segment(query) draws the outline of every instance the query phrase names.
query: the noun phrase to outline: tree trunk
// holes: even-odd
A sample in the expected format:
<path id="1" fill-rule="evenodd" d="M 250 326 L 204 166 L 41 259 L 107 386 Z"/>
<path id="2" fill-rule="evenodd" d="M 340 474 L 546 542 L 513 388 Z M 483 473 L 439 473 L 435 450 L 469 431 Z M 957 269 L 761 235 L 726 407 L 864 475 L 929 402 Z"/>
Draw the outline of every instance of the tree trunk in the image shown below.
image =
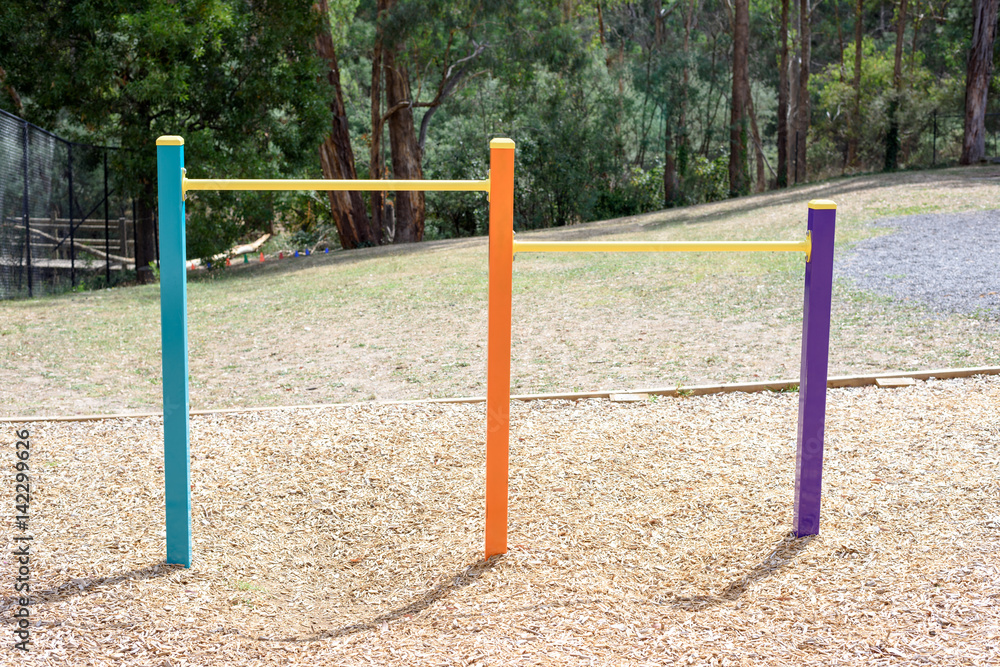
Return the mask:
<path id="1" fill-rule="evenodd" d="M 733 35 L 733 63 L 731 108 L 729 174 L 730 184 L 730 197 L 745 194 L 749 191 L 749 176 L 747 172 L 747 129 L 746 114 L 748 106 L 749 88 L 748 55 L 749 29 L 749 0 L 734 0 Z"/>
<path id="2" fill-rule="evenodd" d="M 811 17 L 809 0 L 800 0 L 800 47 L 801 59 L 799 71 L 798 102 L 797 107 L 795 183 L 806 182 L 807 139 L 810 123 L 810 103 L 808 85 L 810 71 L 811 43 L 810 27 Z"/>
<path id="3" fill-rule="evenodd" d="M 153 273 L 149 264 L 156 261 L 156 247 L 157 241 L 154 231 L 154 222 L 156 195 L 156 186 L 152 180 L 144 180 L 139 195 L 136 200 L 136 218 L 134 222 L 135 237 L 134 244 L 137 279 L 138 284 L 147 284 L 153 282 Z"/>
<path id="4" fill-rule="evenodd" d="M 837 26 L 838 43 L 839 47 L 839 82 L 844 84 L 845 78 L 845 44 L 844 39 L 843 26 L 839 11 L 839 0 L 834 0 L 833 4 L 835 15 L 835 19 Z M 847 168 L 849 147 L 845 145 L 843 151 L 843 157 L 841 171 L 841 176 L 845 173 Z M 848 116 L 847 134 L 850 134 L 850 117 Z"/>
<path id="5" fill-rule="evenodd" d="M 327 80 L 332 89 L 330 105 L 332 120 L 332 130 L 318 150 L 324 177 L 328 179 L 356 179 L 357 175 L 342 90 L 338 63 L 330 30 L 328 0 L 321 0 L 316 4 L 321 17 L 321 26 L 316 42 L 317 53 L 327 65 Z M 360 246 L 379 245 L 381 229 L 372 228 L 360 192 L 338 192 L 330 191 L 329 196 L 333 218 L 336 225 L 341 246 L 346 250 Z"/>
<path id="6" fill-rule="evenodd" d="M 389 48 L 383 52 L 386 94 L 386 103 L 391 112 L 387 120 L 389 127 L 393 176 L 396 179 L 422 179 L 422 159 L 414 124 L 409 79 L 405 66 L 398 62 L 395 49 Z M 424 233 L 425 203 L 423 192 L 397 192 L 395 202 L 395 225 L 393 243 L 421 242 Z"/>
<path id="7" fill-rule="evenodd" d="M 889 123 L 885 145 L 885 160 L 884 167 L 886 171 L 892 171 L 898 169 L 899 144 L 900 146 L 898 113 L 902 90 L 902 76 L 901 69 L 907 0 L 900 0 L 896 29 L 896 36 L 892 98 L 888 107 Z"/>
<path id="8" fill-rule="evenodd" d="M 672 131 L 669 120 L 665 123 L 665 155 L 664 174 L 663 178 L 664 184 L 664 206 L 669 208 L 674 206 L 677 195 L 677 178 Z"/>
<path id="9" fill-rule="evenodd" d="M 605 32 L 605 28 L 603 18 L 602 2 L 598 2 L 597 5 L 598 29 L 599 38 L 601 46 L 604 47 L 606 44 Z"/>
<path id="10" fill-rule="evenodd" d="M 714 125 L 715 113 L 712 102 L 716 78 L 716 74 L 718 54 L 718 34 L 711 34 L 711 61 L 708 92 L 705 98 L 706 102 L 703 106 L 704 112 L 701 126 L 703 130 L 699 149 L 699 153 L 707 158 L 709 155 L 710 143 L 713 137 L 713 133 L 712 129 Z M 721 93 L 718 98 L 721 99 Z"/>
<path id="11" fill-rule="evenodd" d="M 848 164 L 855 168 L 859 166 L 858 145 L 860 139 L 862 123 L 860 111 L 862 56 L 863 30 L 863 0 L 856 0 L 855 35 L 855 51 L 853 81 L 854 95 L 848 146 Z"/>
<path id="12" fill-rule="evenodd" d="M 383 121 L 382 112 L 382 92 L 383 26 L 382 16 L 388 10 L 388 1 L 379 0 L 377 12 L 375 40 L 373 45 L 370 95 L 371 117 L 371 139 L 369 147 L 369 170 L 371 179 L 382 179 L 384 175 L 382 156 Z M 383 231 L 383 214 L 385 199 L 385 191 L 371 192 L 370 197 L 372 228 Z M 391 240 L 392 230 L 388 230 L 388 235 Z"/>
<path id="13" fill-rule="evenodd" d="M 839 80 L 842 84 L 845 78 L 844 55 L 845 47 L 842 22 L 839 12 L 839 0 L 833 0 L 833 4 L 835 17 L 835 21 L 837 26 L 837 30 L 839 50 L 839 59 L 840 63 L 839 70 Z"/>
<path id="14" fill-rule="evenodd" d="M 998 10 L 998 0 L 973 0 L 974 24 L 971 44 L 967 62 L 967 72 L 965 106 L 965 120 L 963 146 L 960 164 L 967 165 L 976 163 L 985 157 L 985 116 L 987 104 L 987 95 L 992 74 L 993 58 L 993 44 L 995 36 Z"/>
<path id="15" fill-rule="evenodd" d="M 910 72 L 914 72 L 914 67 L 916 48 L 919 33 L 923 21 L 924 15 L 921 11 L 919 0 L 915 0 L 910 10 L 913 17 L 913 30 L 911 38 L 911 49 L 909 61 Z M 916 146 L 920 138 L 920 133 L 911 133 L 909 137 L 901 144 L 902 156 L 903 163 L 909 163 L 912 151 Z"/>
<path id="16" fill-rule="evenodd" d="M 800 71 L 801 50 L 799 44 L 799 32 L 796 27 L 790 39 L 790 52 L 788 78 L 789 84 L 788 139 L 787 149 L 788 161 L 788 184 L 794 184 L 798 154 L 797 149 L 797 131 Z M 798 26 L 799 7 L 797 2 L 790 6 L 790 25 Z"/>
<path id="17" fill-rule="evenodd" d="M 662 0 L 654 0 L 653 4 L 654 18 L 654 43 L 656 47 L 662 46 L 665 40 L 665 27 L 662 12 Z M 603 43 L 603 18 L 601 15 L 601 3 L 598 3 L 598 9 L 602 34 L 601 38 Z"/>
<path id="18" fill-rule="evenodd" d="M 683 195 L 684 185 L 690 153 L 690 142 L 686 125 L 689 94 L 689 56 L 690 34 L 692 29 L 696 4 L 699 0 L 688 0 L 684 20 L 684 37 L 682 49 L 683 60 L 681 86 L 681 96 L 676 137 L 669 118 L 665 121 L 664 205 L 670 207 L 676 205 Z M 662 46 L 665 36 L 665 29 L 662 18 L 662 2 L 654 2 L 656 41 L 658 46 Z M 708 97 L 712 97 L 710 89 Z"/>
<path id="19" fill-rule="evenodd" d="M 14 105 L 15 110 L 20 114 L 24 114 L 23 104 L 20 97 L 15 88 L 6 82 L 6 71 L 0 66 L 0 83 L 4 88 Z"/>
<path id="20" fill-rule="evenodd" d="M 747 99 L 747 114 L 749 117 L 754 145 L 755 161 L 755 177 L 756 183 L 755 188 L 755 192 L 764 192 L 767 188 L 767 182 L 765 170 L 765 158 L 762 147 L 762 143 L 752 97 L 752 92 L 748 90 Z"/>
<path id="21" fill-rule="evenodd" d="M 788 75 L 789 61 L 788 40 L 789 8 L 789 0 L 782 0 L 781 21 L 779 32 L 780 52 L 780 63 L 777 120 L 777 188 L 788 187 L 788 131 L 789 87 Z"/>
<path id="22" fill-rule="evenodd" d="M 603 12 L 602 3 L 598 2 L 597 6 L 598 18 L 598 30 L 601 47 L 605 49 L 605 60 L 606 68 L 610 74 L 612 70 L 615 58 L 611 53 L 606 50 L 606 33 L 605 24 L 603 18 Z"/>
<path id="23" fill-rule="evenodd" d="M 914 4 L 912 9 L 913 19 L 913 31 L 911 37 L 911 49 L 909 61 L 909 65 L 912 73 L 914 66 L 914 62 L 918 37 L 924 17 L 918 0 L 914 0 Z"/>

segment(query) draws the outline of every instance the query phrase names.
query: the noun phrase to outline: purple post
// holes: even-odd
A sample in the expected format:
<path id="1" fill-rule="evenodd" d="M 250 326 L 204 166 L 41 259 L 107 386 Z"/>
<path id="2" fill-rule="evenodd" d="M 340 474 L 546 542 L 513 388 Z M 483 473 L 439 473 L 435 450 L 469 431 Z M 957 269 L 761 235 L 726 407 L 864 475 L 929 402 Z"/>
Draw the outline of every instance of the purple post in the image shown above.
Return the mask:
<path id="1" fill-rule="evenodd" d="M 808 228 L 811 240 L 811 252 L 806 264 L 801 363 L 800 377 L 794 513 L 794 530 L 796 537 L 818 534 L 820 515 L 826 396 L 827 384 L 836 204 L 828 200 L 814 200 L 809 203 Z"/>

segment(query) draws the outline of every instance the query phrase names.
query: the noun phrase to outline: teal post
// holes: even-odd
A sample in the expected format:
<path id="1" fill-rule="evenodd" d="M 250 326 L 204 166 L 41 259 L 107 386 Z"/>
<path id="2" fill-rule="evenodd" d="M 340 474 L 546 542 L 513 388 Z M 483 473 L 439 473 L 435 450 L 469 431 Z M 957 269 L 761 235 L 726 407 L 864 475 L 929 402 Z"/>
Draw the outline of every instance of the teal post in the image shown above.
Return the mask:
<path id="1" fill-rule="evenodd" d="M 183 172 L 183 138 L 174 136 L 163 136 L 157 139 L 157 162 L 160 262 L 160 285 L 164 430 L 164 476 L 166 532 L 166 562 L 190 567 L 192 560 L 191 508 L 190 489 L 188 349 L 186 306 L 186 254 L 185 209 L 182 186 Z"/>

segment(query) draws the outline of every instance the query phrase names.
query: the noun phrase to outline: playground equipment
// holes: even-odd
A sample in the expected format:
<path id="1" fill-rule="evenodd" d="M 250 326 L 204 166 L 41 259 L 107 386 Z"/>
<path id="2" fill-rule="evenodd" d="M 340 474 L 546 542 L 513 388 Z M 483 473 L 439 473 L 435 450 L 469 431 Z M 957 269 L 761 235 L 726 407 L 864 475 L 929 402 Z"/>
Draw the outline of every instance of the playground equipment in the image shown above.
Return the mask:
<path id="1" fill-rule="evenodd" d="M 164 135 L 157 140 L 164 415 L 164 465 L 167 562 L 190 567 L 192 561 L 188 357 L 185 254 L 185 193 L 196 190 L 477 191 L 489 194 L 489 283 L 486 469 L 485 558 L 507 552 L 512 278 L 513 257 L 517 252 L 705 252 L 770 251 L 803 253 L 806 260 L 795 495 L 794 529 L 797 536 L 817 534 L 819 525 L 836 204 L 821 199 L 809 203 L 808 230 L 803 242 L 544 242 L 513 239 L 514 141 L 496 138 L 490 142 L 490 176 L 482 181 L 358 180 L 188 179 L 184 167 L 182 137 Z"/>

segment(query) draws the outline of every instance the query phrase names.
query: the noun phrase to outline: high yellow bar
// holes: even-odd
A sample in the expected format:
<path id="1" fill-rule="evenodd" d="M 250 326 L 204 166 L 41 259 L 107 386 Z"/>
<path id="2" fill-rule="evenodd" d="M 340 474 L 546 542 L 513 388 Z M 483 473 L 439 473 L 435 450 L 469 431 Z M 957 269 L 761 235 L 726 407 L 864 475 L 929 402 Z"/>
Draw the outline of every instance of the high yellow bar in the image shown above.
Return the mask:
<path id="1" fill-rule="evenodd" d="M 758 242 L 754 241 L 740 242 L 565 242 L 521 241 L 514 239 L 513 250 L 515 254 L 519 252 L 761 252 L 765 251 L 784 252 L 802 252 L 808 255 L 811 248 L 809 238 L 803 241 L 795 242 Z"/>
<path id="2" fill-rule="evenodd" d="M 488 179 L 479 181 L 475 180 L 329 180 L 325 179 L 305 180 L 265 179 L 190 179 L 184 178 L 182 187 L 184 191 L 206 190 L 217 191 L 406 191 L 474 191 L 489 192 L 491 183 Z"/>

